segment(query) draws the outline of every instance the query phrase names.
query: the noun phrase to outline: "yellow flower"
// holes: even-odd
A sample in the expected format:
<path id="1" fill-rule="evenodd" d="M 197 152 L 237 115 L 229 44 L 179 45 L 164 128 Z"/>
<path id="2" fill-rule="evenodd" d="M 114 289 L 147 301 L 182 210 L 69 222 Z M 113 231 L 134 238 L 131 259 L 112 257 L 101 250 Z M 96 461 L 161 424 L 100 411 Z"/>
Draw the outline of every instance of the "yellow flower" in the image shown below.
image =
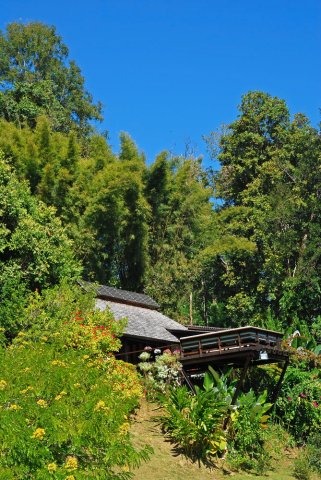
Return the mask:
<path id="1" fill-rule="evenodd" d="M 85 360 L 91 357 L 88 355 L 84 355 L 83 358 Z"/>
<path id="2" fill-rule="evenodd" d="M 7 384 L 8 383 L 4 380 L 0 380 L 0 390 L 4 390 L 6 388 Z"/>
<path id="3" fill-rule="evenodd" d="M 98 401 L 96 405 L 94 410 L 96 411 L 99 410 L 105 410 L 105 402 L 101 400 L 99 401 Z"/>
<path id="4" fill-rule="evenodd" d="M 55 463 L 51 463 L 47 465 L 47 468 L 50 473 L 55 472 L 57 469 L 57 464 Z"/>
<path id="5" fill-rule="evenodd" d="M 58 394 L 55 398 L 56 401 L 59 401 L 62 397 L 62 395 Z"/>
<path id="6" fill-rule="evenodd" d="M 74 456 L 68 456 L 66 459 L 66 461 L 64 467 L 67 470 L 72 471 L 77 469 L 78 467 L 78 461 L 76 457 Z"/>
<path id="7" fill-rule="evenodd" d="M 43 439 L 45 435 L 45 429 L 41 428 L 37 428 L 31 437 L 31 438 L 40 440 L 44 440 Z"/>
<path id="8" fill-rule="evenodd" d="M 21 394 L 25 394 L 29 391 L 33 390 L 33 387 L 32 386 L 28 386 L 27 388 L 20 391 Z"/>
<path id="9" fill-rule="evenodd" d="M 65 477 L 65 480 L 75 480 L 75 477 L 72 475 L 67 475 L 69 476 Z"/>
<path id="10" fill-rule="evenodd" d="M 78 388 L 82 385 L 80 383 L 76 383 L 75 382 L 74 387 Z"/>
<path id="11" fill-rule="evenodd" d="M 41 408 L 45 408 L 48 407 L 48 403 L 44 400 L 43 399 L 39 399 L 37 402 L 37 403 Z"/>
<path id="12" fill-rule="evenodd" d="M 27 335 L 23 332 L 19 332 L 17 336 L 20 337 Z"/>
<path id="13" fill-rule="evenodd" d="M 120 433 L 122 434 L 126 434 L 128 432 L 129 426 L 130 426 L 128 422 L 123 423 L 120 427 Z"/>
<path id="14" fill-rule="evenodd" d="M 64 361 L 57 360 L 53 360 L 51 363 L 51 365 L 56 366 L 60 366 L 65 367 L 66 365 Z"/>
<path id="15" fill-rule="evenodd" d="M 9 410 L 18 411 L 16 410 L 21 410 L 22 408 L 22 407 L 15 404 L 11 404 L 9 407 Z"/>

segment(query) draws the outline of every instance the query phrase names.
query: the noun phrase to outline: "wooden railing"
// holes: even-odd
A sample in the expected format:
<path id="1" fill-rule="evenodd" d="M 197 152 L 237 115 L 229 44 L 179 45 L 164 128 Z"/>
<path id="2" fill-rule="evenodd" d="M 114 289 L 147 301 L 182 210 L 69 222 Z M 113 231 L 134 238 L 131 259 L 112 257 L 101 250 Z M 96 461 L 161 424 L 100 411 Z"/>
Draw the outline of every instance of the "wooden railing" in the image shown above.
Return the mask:
<path id="1" fill-rule="evenodd" d="M 247 326 L 239 328 L 217 331 L 180 338 L 181 350 L 181 360 L 188 357 L 208 355 L 208 354 L 215 355 L 225 354 L 229 351 L 239 351 L 244 349 L 263 350 L 282 350 L 282 333 L 255 327 Z"/>

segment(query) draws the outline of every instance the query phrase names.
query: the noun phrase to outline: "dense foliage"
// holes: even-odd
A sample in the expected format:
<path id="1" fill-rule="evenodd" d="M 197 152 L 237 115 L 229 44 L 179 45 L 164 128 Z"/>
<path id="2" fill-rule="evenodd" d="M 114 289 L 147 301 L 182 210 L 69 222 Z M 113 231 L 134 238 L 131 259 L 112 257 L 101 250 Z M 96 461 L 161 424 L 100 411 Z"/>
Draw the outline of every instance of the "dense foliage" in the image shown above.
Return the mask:
<path id="1" fill-rule="evenodd" d="M 268 412 L 272 405 L 267 402 L 267 391 L 257 397 L 252 390 L 240 395 L 235 405 L 232 405 L 232 398 L 235 391 L 235 382 L 230 377 L 231 372 L 220 375 L 211 368 L 204 376 L 203 388 L 195 386 L 195 395 L 184 386 L 171 389 L 168 395 L 162 396 L 162 405 L 166 413 L 160 419 L 167 435 L 175 444 L 177 449 L 193 460 L 210 465 L 217 461 L 218 456 L 227 455 L 228 462 L 235 468 L 249 471 L 262 472 L 270 463 L 271 455 L 265 451 L 266 436 L 264 432 L 268 427 L 267 422 L 269 418 Z"/>
<path id="2" fill-rule="evenodd" d="M 98 312 L 93 309 L 93 299 L 76 287 L 72 289 L 66 286 L 45 291 L 42 296 L 36 294 L 29 302 L 24 313 L 25 325 L 9 347 L 0 349 L 1 378 L 0 383 L 1 448 L 0 463 L 0 479 L 88 479 L 127 479 L 131 477 L 130 470 L 147 457 L 151 450 L 147 447 L 139 452 L 132 447 L 129 431 L 129 417 L 142 395 L 142 388 L 134 367 L 114 358 L 112 353 L 120 348 L 119 336 L 125 324 L 113 321 L 110 312 Z"/>
<path id="3" fill-rule="evenodd" d="M 0 270 L 1 372 L 1 433 L 0 478 L 73 478 L 77 466 L 77 478 L 106 478 L 102 472 L 108 470 L 111 478 L 128 478 L 128 468 L 147 456 L 131 449 L 125 418 L 137 403 L 141 391 L 132 368 L 114 360 L 112 352 L 119 350 L 122 322 L 115 324 L 109 315 L 93 311 L 93 298 L 80 294 L 74 283 L 78 278 L 149 294 L 161 305 L 162 311 L 183 322 L 236 327 L 249 324 L 301 333 L 300 339 L 292 339 L 293 366 L 289 370 L 274 415 L 299 443 L 309 442 L 320 426 L 321 260 L 321 162 L 321 136 L 302 113 L 291 116 L 285 101 L 262 92 L 250 92 L 242 97 L 237 119 L 220 131 L 207 136 L 207 148 L 220 164 L 219 172 L 203 166 L 202 159 L 191 155 L 173 155 L 165 150 L 148 162 L 127 133 L 120 134 L 120 153 L 113 152 L 105 136 L 96 132 L 93 122 L 101 119 L 101 104 L 95 104 L 78 66 L 68 58 L 68 49 L 54 27 L 31 21 L 30 24 L 12 23 L 0 35 Z M 267 385 L 272 388 L 280 372 L 277 368 L 257 371 L 253 391 L 248 388 L 234 412 L 229 411 L 235 385 L 227 376 L 206 375 L 204 389 L 192 397 L 186 390 L 173 390 L 166 404 L 171 414 L 164 423 L 169 434 L 195 458 L 204 461 L 215 452 L 223 451 L 227 441 L 232 461 L 243 468 L 259 470 L 263 464 L 265 397 L 259 395 Z M 147 357 L 141 367 L 147 385 L 166 393 L 170 382 L 178 383 L 180 371 L 176 356 L 166 352 L 153 365 Z M 231 412 L 231 426 L 227 433 L 220 426 L 227 411 Z M 309 446 L 313 465 L 318 462 Z"/>
<path id="4" fill-rule="evenodd" d="M 173 156 L 165 151 L 147 165 L 144 157 L 128 134 L 121 134 L 120 154 L 114 154 L 104 137 L 94 132 L 84 135 L 79 130 L 89 128 L 89 119 L 99 115 L 84 88 L 84 81 L 74 64 L 67 65 L 67 49 L 53 27 L 32 23 L 27 25 L 12 24 L 2 36 L 2 103 L 14 97 L 14 108 L 24 113 L 26 121 L 16 122 L 17 114 L 7 115 L 7 107 L 0 110 L 0 146 L 5 160 L 12 168 L 18 179 L 29 182 L 32 195 L 54 208 L 73 243 L 73 250 L 82 265 L 84 277 L 104 283 L 151 294 L 167 313 L 183 321 L 237 326 L 249 323 L 279 328 L 306 323 L 309 329 L 317 322 L 320 314 L 320 247 L 319 208 L 321 138 L 305 116 L 298 114 L 292 119 L 284 101 L 261 92 L 251 92 L 243 97 L 238 118 L 219 134 L 213 133 L 207 139 L 209 150 L 222 163 L 219 172 L 204 169 L 200 158 Z M 43 92 L 42 81 L 49 83 L 55 92 L 65 91 L 66 100 L 49 97 L 47 110 L 41 103 L 30 113 L 28 109 L 34 100 L 26 94 L 18 95 L 16 90 L 26 83 Z M 60 110 L 62 128 L 55 116 L 57 101 L 65 105 Z M 75 103 L 85 111 L 74 116 Z M 28 49 L 19 48 L 27 40 Z M 12 190 L 19 196 L 18 184 Z M 213 198 L 220 200 L 213 209 Z M 69 84 L 63 90 L 60 82 Z"/>
<path id="5" fill-rule="evenodd" d="M 91 95 L 84 89 L 84 81 L 79 68 L 74 61 L 68 61 L 68 49 L 59 35 L 57 35 L 54 27 L 50 27 L 38 22 L 33 22 L 28 24 L 14 23 L 9 24 L 5 33 L 0 32 L 0 115 L 7 120 L 14 122 L 18 125 L 27 124 L 34 127 L 37 117 L 44 114 L 48 116 L 54 129 L 66 132 L 74 128 L 85 134 L 90 128 L 89 121 L 93 119 L 101 119 L 100 111 L 102 106 L 93 104 Z"/>

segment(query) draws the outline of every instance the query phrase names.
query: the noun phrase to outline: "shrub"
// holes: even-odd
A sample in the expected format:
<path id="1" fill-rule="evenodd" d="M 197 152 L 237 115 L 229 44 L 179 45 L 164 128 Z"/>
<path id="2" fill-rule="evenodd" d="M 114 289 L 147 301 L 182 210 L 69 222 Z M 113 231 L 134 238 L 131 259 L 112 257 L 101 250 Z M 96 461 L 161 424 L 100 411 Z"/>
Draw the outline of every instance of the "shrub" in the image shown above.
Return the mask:
<path id="1" fill-rule="evenodd" d="M 305 452 L 301 452 L 301 453 L 298 458 L 294 461 L 294 465 L 293 476 L 298 480 L 310 480 L 311 476 L 311 472 L 308 460 L 305 455 Z"/>
<path id="2" fill-rule="evenodd" d="M 229 449 L 228 460 L 235 468 L 262 473 L 270 465 L 271 461 L 270 453 L 266 452 L 265 445 L 266 436 L 265 431 L 268 427 L 266 422 L 270 416 L 265 413 L 273 406 L 269 403 L 266 403 L 267 392 L 266 391 L 257 398 L 251 389 L 249 392 L 240 396 L 238 403 L 238 407 L 234 415 L 234 418 L 229 429 Z"/>
<path id="3" fill-rule="evenodd" d="M 194 461 L 206 463 L 211 463 L 213 456 L 225 450 L 226 446 L 225 432 L 223 430 L 223 421 L 226 416 L 228 408 L 225 402 L 216 401 L 211 392 L 208 392 L 198 389 L 196 395 L 192 395 L 185 386 L 171 389 L 163 404 L 167 415 L 161 416 L 161 422 L 165 431 L 170 439 L 175 442 L 177 448 Z"/>
<path id="4" fill-rule="evenodd" d="M 0 477 L 7 480 L 48 479 L 62 480 L 113 479 L 127 479 L 131 477 L 131 469 L 147 458 L 150 451 L 149 446 L 138 452 L 132 446 L 129 433 L 129 417 L 142 395 L 142 389 L 134 366 L 115 359 L 112 353 L 120 347 L 118 336 L 124 326 L 112 320 L 110 313 L 92 311 L 92 300 L 75 289 L 64 288 L 47 291 L 42 297 L 35 293 L 27 309 L 25 319 L 27 328 L 16 337 L 11 346 L 0 350 Z"/>
<path id="5" fill-rule="evenodd" d="M 298 368 L 290 367 L 289 366 L 281 392 L 276 404 L 276 414 L 288 430 L 294 437 L 297 442 L 304 443 L 310 435 L 319 430 L 321 423 L 321 381 L 317 370 L 309 372 L 303 371 Z"/>
<path id="6" fill-rule="evenodd" d="M 311 469 L 319 474 L 321 474 L 321 433 L 317 432 L 309 437 L 306 449 L 306 456 L 308 460 Z"/>
<path id="7" fill-rule="evenodd" d="M 130 413 L 137 404 L 141 394 L 141 388 L 133 366 L 111 358 L 106 361 L 69 349 L 64 352 L 57 352 L 53 345 L 41 344 L 36 346 L 32 345 L 16 347 L 2 351 L 0 358 L 1 377 L 0 386 L 1 425 L 0 434 L 0 472 L 9 471 L 7 479 L 44 479 L 48 478 L 63 479 L 70 473 L 77 479 L 102 479 L 129 478 L 128 468 L 136 465 L 147 456 L 148 448 L 139 453 L 132 447 L 128 431 Z"/>
<path id="8" fill-rule="evenodd" d="M 148 399 L 154 399 L 159 393 L 164 394 L 169 388 L 169 386 L 180 386 L 182 365 L 178 362 L 179 352 L 172 352 L 169 349 L 164 351 L 162 355 L 157 355 L 155 361 L 152 360 L 152 354 L 145 350 L 139 357 L 141 361 L 138 366 L 144 377 L 145 387 L 147 394 Z"/>

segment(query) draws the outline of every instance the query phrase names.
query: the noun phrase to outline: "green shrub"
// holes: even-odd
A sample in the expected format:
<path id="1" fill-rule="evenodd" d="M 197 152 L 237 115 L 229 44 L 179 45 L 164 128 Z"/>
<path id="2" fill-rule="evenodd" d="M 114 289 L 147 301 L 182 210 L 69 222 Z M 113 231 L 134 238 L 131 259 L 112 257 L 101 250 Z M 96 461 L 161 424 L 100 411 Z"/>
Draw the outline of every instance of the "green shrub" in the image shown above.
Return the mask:
<path id="1" fill-rule="evenodd" d="M 305 443 L 308 437 L 319 430 L 321 423 L 321 385 L 320 374 L 317 370 L 313 371 L 303 371 L 296 367 L 289 367 L 282 387 L 281 392 L 276 404 L 276 414 L 284 426 L 293 436 L 298 443 Z"/>
<path id="2" fill-rule="evenodd" d="M 302 451 L 299 456 L 294 462 L 294 467 L 293 476 L 298 480 L 310 480 L 311 476 L 311 472 L 308 459 L 305 455 L 305 451 Z"/>
<path id="3" fill-rule="evenodd" d="M 152 354 L 148 351 L 144 351 L 139 357 L 141 361 L 138 366 L 143 375 L 144 379 L 146 394 L 148 399 L 152 400 L 158 397 L 159 393 L 163 394 L 168 390 L 170 386 L 176 386 L 180 385 L 182 367 L 178 360 L 179 355 L 179 351 L 174 352 L 172 353 L 169 349 L 164 351 L 162 355 L 157 355 L 155 361 L 152 360 Z"/>
<path id="4" fill-rule="evenodd" d="M 269 415 L 266 414 L 272 405 L 266 402 L 267 395 L 266 391 L 257 398 L 252 390 L 239 396 L 238 407 L 235 413 L 229 429 L 229 447 L 228 460 L 231 465 L 238 469 L 259 473 L 263 473 L 266 468 L 271 465 L 271 457 L 265 448 L 265 443 L 266 437 L 265 430 L 268 429 L 267 422 Z"/>
<path id="5" fill-rule="evenodd" d="M 139 453 L 135 451 L 130 442 L 128 418 L 133 408 L 137 406 L 141 391 L 137 376 L 132 366 L 111 358 L 107 361 L 85 355 L 78 351 L 69 349 L 64 352 L 57 351 L 53 345 L 42 344 L 38 345 L 23 345 L 1 351 L 0 360 L 1 377 L 0 384 L 0 472 L 11 472 L 6 479 L 64 479 L 71 475 L 70 479 L 102 479 L 129 478 L 128 469 L 136 465 L 147 456 L 148 448 Z"/>
<path id="6" fill-rule="evenodd" d="M 170 439 L 175 443 L 177 448 L 194 461 L 202 462 L 208 464 L 212 462 L 214 456 L 226 449 L 226 442 L 225 433 L 223 430 L 223 421 L 227 414 L 228 406 L 223 402 L 215 400 L 214 396 L 209 392 L 198 389 L 195 396 L 184 386 L 175 389 L 171 389 L 168 396 L 164 401 L 165 415 L 161 417 L 161 422 L 165 431 Z"/>
<path id="7" fill-rule="evenodd" d="M 309 437 L 306 449 L 306 455 L 311 469 L 319 474 L 321 474 L 321 433 L 319 432 L 314 434 Z"/>
<path id="8" fill-rule="evenodd" d="M 76 290 L 65 287 L 46 291 L 43 296 L 34 294 L 25 312 L 25 331 L 21 331 L 10 346 L 0 349 L 0 479 L 13 480 L 44 480 L 127 479 L 131 477 L 131 469 L 147 458 L 150 451 L 149 446 L 138 452 L 132 446 L 129 431 L 129 416 L 138 403 L 143 391 L 134 366 L 116 360 L 111 352 L 119 350 L 120 342 L 118 337 L 124 325 L 114 321 L 109 312 L 99 312 L 92 310 L 92 299 Z"/>

